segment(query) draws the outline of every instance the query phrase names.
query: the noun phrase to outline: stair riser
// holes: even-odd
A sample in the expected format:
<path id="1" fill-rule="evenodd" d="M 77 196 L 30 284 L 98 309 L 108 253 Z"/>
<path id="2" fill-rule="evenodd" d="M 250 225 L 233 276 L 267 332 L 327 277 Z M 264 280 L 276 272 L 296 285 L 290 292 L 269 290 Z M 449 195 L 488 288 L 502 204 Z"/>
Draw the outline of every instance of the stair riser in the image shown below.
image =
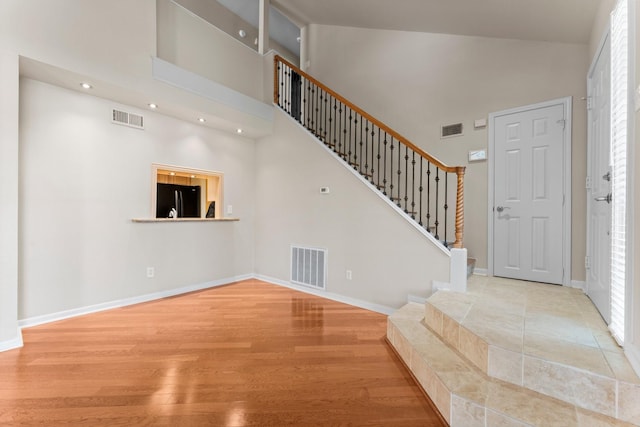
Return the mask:
<path id="1" fill-rule="evenodd" d="M 457 351 L 476 367 L 489 376 L 560 400 L 587 410 L 633 423 L 640 424 L 640 386 L 617 380 L 569 366 L 549 361 L 491 345 L 427 302 L 425 306 L 425 324 L 444 342 Z"/>
<path id="2" fill-rule="evenodd" d="M 639 424 L 630 424 L 571 406 L 558 400 L 540 395 L 532 391 L 526 391 L 520 387 L 495 384 L 496 389 L 492 391 L 492 385 L 481 379 L 479 373 L 473 368 L 465 368 L 463 360 L 452 370 L 450 362 L 445 366 L 438 366 L 437 358 L 430 358 L 429 353 L 439 353 L 446 354 L 451 351 L 436 335 L 431 334 L 419 323 L 406 318 L 392 318 L 388 319 L 387 332 L 387 339 L 417 381 L 420 386 L 431 399 L 448 423 L 454 427 L 478 427 L 493 426 L 516 427 L 547 426 L 579 427 L 608 426 L 628 427 Z M 464 386 L 458 391 L 452 390 L 445 384 L 455 384 L 458 378 L 477 378 L 478 390 Z M 525 417 L 520 419 L 514 415 L 513 410 Z M 481 389 L 487 394 L 482 397 Z M 449 356 L 448 361 L 457 356 Z"/>

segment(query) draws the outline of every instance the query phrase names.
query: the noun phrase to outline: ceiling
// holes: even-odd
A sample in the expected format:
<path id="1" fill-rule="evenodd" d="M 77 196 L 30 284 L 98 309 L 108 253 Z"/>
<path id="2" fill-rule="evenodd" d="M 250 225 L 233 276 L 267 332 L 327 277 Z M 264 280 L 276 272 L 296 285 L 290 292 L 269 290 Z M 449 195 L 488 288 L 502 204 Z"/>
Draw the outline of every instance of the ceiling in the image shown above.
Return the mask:
<path id="1" fill-rule="evenodd" d="M 600 3 L 607 0 L 272 0 L 272 3 L 301 25 L 312 23 L 330 25 L 409 31 L 439 33 L 570 43 L 588 43 L 593 23 Z"/>

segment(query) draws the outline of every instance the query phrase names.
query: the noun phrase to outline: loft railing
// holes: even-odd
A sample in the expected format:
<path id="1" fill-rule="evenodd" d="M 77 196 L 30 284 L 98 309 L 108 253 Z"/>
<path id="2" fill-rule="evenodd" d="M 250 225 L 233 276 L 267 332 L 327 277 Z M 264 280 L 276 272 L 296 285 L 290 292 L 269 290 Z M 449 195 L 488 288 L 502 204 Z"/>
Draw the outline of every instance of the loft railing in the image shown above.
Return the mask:
<path id="1" fill-rule="evenodd" d="M 281 57 L 276 55 L 274 74 L 274 103 L 296 120 L 335 152 L 408 215 L 447 247 L 463 248 L 464 223 L 464 182 L 465 166 L 452 167 L 445 165 L 378 120 Z M 449 206 L 455 202 L 455 217 Z M 455 241 L 449 241 L 448 237 L 454 235 Z"/>

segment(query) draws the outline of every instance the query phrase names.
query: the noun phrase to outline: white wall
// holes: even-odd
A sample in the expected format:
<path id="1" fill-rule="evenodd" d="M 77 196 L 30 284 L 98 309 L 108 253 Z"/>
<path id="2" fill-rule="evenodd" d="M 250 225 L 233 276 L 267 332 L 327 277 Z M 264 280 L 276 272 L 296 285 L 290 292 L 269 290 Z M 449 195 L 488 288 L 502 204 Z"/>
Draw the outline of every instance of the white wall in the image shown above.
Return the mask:
<path id="1" fill-rule="evenodd" d="M 465 243 L 470 255 L 478 259 L 477 267 L 487 268 L 487 166 L 486 162 L 467 164 L 467 154 L 469 150 L 487 147 L 487 129 L 473 130 L 474 119 L 487 118 L 488 113 L 573 95 L 573 170 L 572 279 L 584 281 L 585 229 L 585 197 L 584 182 L 586 163 L 586 104 L 580 99 L 586 95 L 585 80 L 589 62 L 586 45 L 563 44 L 423 33 L 312 25 L 309 32 L 309 73 L 340 93 L 433 155 L 450 165 L 466 165 L 465 190 Z M 462 122 L 465 128 L 463 137 L 439 140 L 440 125 Z"/>
<path id="2" fill-rule="evenodd" d="M 94 0 L 87 1 L 69 0 L 43 1 L 39 0 L 3 0 L 0 4 L 0 47 L 6 46 L 24 56 L 65 69 L 92 76 L 107 81 L 119 80 L 124 86 L 150 76 L 150 57 L 155 55 L 155 44 L 156 23 L 155 0 L 111 0 L 107 2 Z"/>
<path id="3" fill-rule="evenodd" d="M 223 84 L 246 95 L 259 99 L 263 96 L 262 80 L 263 64 L 261 55 L 247 47 L 224 32 L 186 9 L 168 0 L 161 0 L 157 2 L 158 22 L 157 35 L 158 45 L 158 57 L 212 80 Z M 227 11 L 224 7 L 216 3 L 220 9 Z"/>
<path id="4" fill-rule="evenodd" d="M 596 54 L 604 34 L 608 31 L 610 22 L 610 15 L 616 3 L 616 0 L 601 0 L 593 25 L 589 42 L 589 57 L 591 61 Z"/>
<path id="5" fill-rule="evenodd" d="M 18 213 L 18 153 L 19 149 L 18 134 L 18 110 L 19 100 L 18 81 L 19 63 L 17 53 L 0 49 L 0 201 L 0 266 L 0 350 L 20 345 L 21 339 L 18 333 L 17 315 L 18 275 L 18 226 L 19 222 Z"/>
<path id="6" fill-rule="evenodd" d="M 254 141 L 150 112 L 137 109 L 32 80 L 22 79 L 20 86 L 20 269 L 19 318 L 24 319 L 136 296 L 248 274 L 254 271 L 253 253 L 255 178 Z M 224 203 L 233 205 L 234 216 L 240 217 L 240 222 L 147 224 L 133 223 L 130 219 L 150 217 L 151 163 L 157 163 L 225 172 Z M 144 115 L 146 129 L 142 131 L 110 123 L 110 112 L 113 107 Z M 146 267 L 155 267 L 155 279 L 146 279 Z"/>
<path id="7" fill-rule="evenodd" d="M 630 316 L 626 325 L 632 327 L 626 333 L 625 350 L 636 371 L 640 373 L 640 219 L 638 215 L 640 211 L 640 177 L 640 143 L 640 112 L 635 110 L 635 143 L 632 148 L 633 158 L 633 167 L 626 169 L 633 174 L 633 195 L 631 196 L 633 213 L 634 213 L 632 249 L 633 253 L 632 265 L 633 285 L 630 294 L 630 302 L 627 306 L 631 308 L 631 313 L 625 313 Z M 635 34 L 631 33 L 632 40 L 630 45 L 635 59 L 634 69 L 635 73 L 633 86 L 637 87 L 640 82 L 640 65 L 638 61 L 640 57 L 640 21 L 640 8 L 632 2 L 633 6 L 629 10 L 633 24 L 630 28 L 635 28 Z"/>
<path id="8" fill-rule="evenodd" d="M 430 296 L 431 280 L 449 282 L 449 258 L 339 163 L 312 137 L 283 113 L 277 111 L 274 134 L 257 141 L 256 156 L 259 165 L 256 177 L 257 210 L 256 215 L 256 273 L 288 282 L 290 275 L 290 246 L 294 244 L 328 249 L 328 278 L 327 291 L 376 304 L 397 308 L 406 303 L 408 295 Z M 330 194 L 322 195 L 318 190 L 324 186 L 330 187 Z M 353 280 L 346 280 L 346 270 L 352 270 Z"/>

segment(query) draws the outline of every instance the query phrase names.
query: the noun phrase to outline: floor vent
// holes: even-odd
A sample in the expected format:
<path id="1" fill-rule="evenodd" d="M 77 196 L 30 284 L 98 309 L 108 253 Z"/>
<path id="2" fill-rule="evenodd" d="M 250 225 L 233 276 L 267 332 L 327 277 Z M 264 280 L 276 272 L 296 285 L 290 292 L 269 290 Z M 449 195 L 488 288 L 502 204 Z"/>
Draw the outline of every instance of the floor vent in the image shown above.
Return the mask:
<path id="1" fill-rule="evenodd" d="M 139 129 L 144 129 L 144 120 L 143 116 L 115 109 L 112 109 L 112 123 L 117 124 L 123 125 L 134 128 Z"/>
<path id="2" fill-rule="evenodd" d="M 455 136 L 459 136 L 463 134 L 463 127 L 462 123 L 456 123 L 458 124 L 454 124 L 442 126 L 441 131 L 441 138 L 446 138 Z"/>
<path id="3" fill-rule="evenodd" d="M 327 249 L 310 248 L 297 246 L 291 246 L 291 282 L 297 284 L 308 286 L 319 289 L 325 289 L 326 282 L 327 262 Z"/>

